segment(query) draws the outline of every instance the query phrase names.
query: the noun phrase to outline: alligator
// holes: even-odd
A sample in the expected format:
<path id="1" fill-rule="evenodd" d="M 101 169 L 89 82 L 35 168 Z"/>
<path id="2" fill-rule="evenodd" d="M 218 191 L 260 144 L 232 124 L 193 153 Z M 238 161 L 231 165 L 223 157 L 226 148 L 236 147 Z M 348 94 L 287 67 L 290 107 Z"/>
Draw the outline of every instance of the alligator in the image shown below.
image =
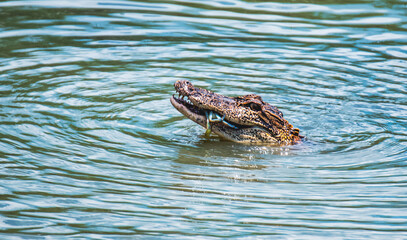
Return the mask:
<path id="1" fill-rule="evenodd" d="M 188 81 L 184 80 L 177 80 L 174 85 L 178 98 L 174 94 L 170 99 L 172 105 L 180 112 L 188 118 L 207 129 L 205 135 L 208 136 L 212 132 L 227 140 L 242 143 L 262 144 L 285 145 L 290 145 L 302 142 L 304 137 L 299 134 L 299 129 L 295 128 L 284 119 L 281 111 L 276 107 L 264 102 L 260 96 L 255 94 L 251 94 L 235 97 L 227 97 L 202 88 L 196 87 Z"/>

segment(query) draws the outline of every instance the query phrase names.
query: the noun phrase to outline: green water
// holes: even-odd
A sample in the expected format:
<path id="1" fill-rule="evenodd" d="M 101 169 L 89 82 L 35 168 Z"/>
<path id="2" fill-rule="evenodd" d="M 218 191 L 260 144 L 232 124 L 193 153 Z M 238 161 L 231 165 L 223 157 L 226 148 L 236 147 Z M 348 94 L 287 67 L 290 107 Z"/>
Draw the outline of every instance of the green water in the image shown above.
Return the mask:
<path id="1" fill-rule="evenodd" d="M 109 1 L 0 1 L 0 239 L 9 239 L 249 239 L 407 239 L 407 2 L 395 1 L 266 1 L 225 0 L 221 1 Z M 249 146 L 225 141 L 216 137 L 204 138 L 204 129 L 186 118 L 171 106 L 169 99 L 174 92 L 173 83 L 179 79 L 189 80 L 195 85 L 226 95 L 234 96 L 255 93 L 281 110 L 287 120 L 309 139 L 308 143 L 285 147 Z"/>

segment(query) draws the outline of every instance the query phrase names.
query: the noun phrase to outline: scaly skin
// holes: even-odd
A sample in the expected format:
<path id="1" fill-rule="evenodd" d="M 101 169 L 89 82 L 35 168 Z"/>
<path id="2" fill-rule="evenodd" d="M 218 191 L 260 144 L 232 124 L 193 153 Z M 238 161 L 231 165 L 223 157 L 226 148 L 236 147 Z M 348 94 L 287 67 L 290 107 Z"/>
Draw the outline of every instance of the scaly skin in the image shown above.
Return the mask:
<path id="1" fill-rule="evenodd" d="M 252 94 L 236 97 L 229 97 L 218 94 L 202 88 L 194 87 L 189 81 L 179 80 L 174 85 L 175 89 L 180 96 L 180 98 L 173 97 L 170 99 L 173 106 L 184 115 L 193 121 L 208 129 L 207 133 L 213 132 L 226 139 L 237 142 L 244 143 L 291 145 L 302 141 L 303 136 L 299 135 L 299 129 L 295 128 L 284 119 L 282 112 L 275 107 L 263 101 L 259 95 Z M 209 117 L 217 115 L 216 119 Z M 187 100 L 184 100 L 186 96 Z"/>

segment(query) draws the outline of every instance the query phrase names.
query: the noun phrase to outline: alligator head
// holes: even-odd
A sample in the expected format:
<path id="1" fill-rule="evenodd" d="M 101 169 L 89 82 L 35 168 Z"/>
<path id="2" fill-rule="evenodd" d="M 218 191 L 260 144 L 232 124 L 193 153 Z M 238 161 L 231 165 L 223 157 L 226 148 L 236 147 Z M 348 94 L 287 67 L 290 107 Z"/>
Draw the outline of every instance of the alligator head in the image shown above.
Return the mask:
<path id="1" fill-rule="evenodd" d="M 299 135 L 299 129 L 295 128 L 284 119 L 282 112 L 275 107 L 263 101 L 259 95 L 252 94 L 236 97 L 227 97 L 201 88 L 195 87 L 188 81 L 179 80 L 174 85 L 176 91 L 179 95 L 179 97 L 172 96 L 170 100 L 173 106 L 180 112 L 193 121 L 206 128 L 208 135 L 211 131 L 226 139 L 237 142 L 246 143 L 267 143 L 283 145 L 288 145 L 300 142 L 303 136 Z"/>

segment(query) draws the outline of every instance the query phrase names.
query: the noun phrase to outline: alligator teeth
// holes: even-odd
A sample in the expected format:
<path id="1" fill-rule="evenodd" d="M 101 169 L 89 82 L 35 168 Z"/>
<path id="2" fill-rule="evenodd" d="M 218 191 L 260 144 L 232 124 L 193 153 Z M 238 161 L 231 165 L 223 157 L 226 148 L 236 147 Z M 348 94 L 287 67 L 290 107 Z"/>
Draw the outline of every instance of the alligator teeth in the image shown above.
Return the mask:
<path id="1" fill-rule="evenodd" d="M 186 99 L 184 95 L 182 98 L 183 102 L 184 101 L 188 104 L 193 105 L 191 101 L 187 98 Z"/>
<path id="2" fill-rule="evenodd" d="M 182 93 L 177 93 L 179 94 L 178 98 L 185 101 L 185 97 L 187 96 L 180 94 Z"/>
<path id="3" fill-rule="evenodd" d="M 180 93 L 179 94 L 178 99 L 183 101 L 188 104 L 193 105 L 193 103 L 189 100 L 187 96 L 183 95 Z"/>

